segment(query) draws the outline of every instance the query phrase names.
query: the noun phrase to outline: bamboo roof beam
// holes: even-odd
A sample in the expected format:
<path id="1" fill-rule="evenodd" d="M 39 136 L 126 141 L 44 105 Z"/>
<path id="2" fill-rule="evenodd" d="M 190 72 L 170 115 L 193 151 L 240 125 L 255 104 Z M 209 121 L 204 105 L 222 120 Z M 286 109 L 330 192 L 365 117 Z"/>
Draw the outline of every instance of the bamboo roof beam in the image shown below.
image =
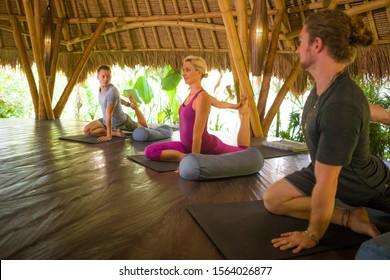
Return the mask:
<path id="1" fill-rule="evenodd" d="M 198 42 L 199 48 L 203 49 L 204 48 L 204 44 L 203 43 L 202 38 L 198 29 L 196 28 L 194 28 L 195 34 Z M 192 0 L 186 0 L 188 8 L 190 13 L 193 13 L 194 11 L 191 1 Z M 192 22 L 196 23 L 197 21 L 196 19 L 192 19 Z"/>
<path id="2" fill-rule="evenodd" d="M 286 9 L 287 14 L 309 11 L 309 10 L 313 10 L 315 11 L 319 9 L 323 9 L 328 7 L 329 5 L 329 1 L 321 1 L 317 2 L 312 0 L 312 2 L 311 4 L 301 5 L 301 1 L 299 1 L 299 6 L 293 7 Z"/>
<path id="3" fill-rule="evenodd" d="M 149 47 L 147 45 L 145 34 L 143 29 L 139 29 L 139 32 L 143 47 L 145 48 Z M 132 3 L 135 16 L 139 16 L 139 11 L 138 7 L 137 2 L 136 0 L 132 0 Z"/>
<path id="4" fill-rule="evenodd" d="M 281 9 L 276 16 L 274 27 L 272 34 L 268 53 L 265 64 L 264 69 L 263 79 L 259 96 L 259 99 L 257 104 L 257 108 L 260 120 L 260 121 L 264 121 L 265 110 L 267 102 L 270 85 L 271 80 L 273 72 L 272 73 L 275 58 L 277 50 L 277 47 L 282 18 L 283 16 L 283 12 Z"/>
<path id="5" fill-rule="evenodd" d="M 361 5 L 352 7 L 344 12 L 349 15 L 352 16 L 371 11 L 383 8 L 388 8 L 390 5 L 390 0 L 378 0 L 374 1 L 371 1 Z"/>
<path id="6" fill-rule="evenodd" d="M 103 37 L 106 48 L 107 49 L 111 49 L 110 46 L 109 41 L 106 34 L 102 34 L 102 38 Z M 99 18 L 101 18 L 101 11 L 98 4 L 97 0 L 94 0 L 97 13 Z M 97 48 L 95 45 L 95 50 L 97 50 Z M 92 37 L 90 35 L 88 39 Z M 115 26 L 114 23 L 113 21 L 113 26 Z M 99 20 L 98 18 L 97 20 Z M 68 43 L 70 43 L 69 41 Z"/>
<path id="7" fill-rule="evenodd" d="M 161 42 L 160 42 L 158 33 L 156 27 L 153 26 L 152 29 L 153 36 L 156 44 L 157 48 L 161 48 Z M 147 12 L 149 16 L 152 15 L 152 12 L 151 8 L 150 3 L 148 0 L 145 0 L 145 4 L 147 9 Z"/>
<path id="8" fill-rule="evenodd" d="M 165 27 L 169 42 L 172 49 L 176 48 L 175 47 L 175 43 L 172 35 L 171 29 L 169 27 Z M 162 15 L 166 15 L 166 11 L 164 5 L 163 0 L 159 0 L 159 4 Z"/>
<path id="9" fill-rule="evenodd" d="M 88 8 L 88 5 L 87 0 L 82 0 L 82 4 L 87 17 L 90 17 L 90 12 Z M 87 24 L 88 33 L 87 31 L 88 34 L 93 33 L 93 28 L 92 30 L 91 24 Z M 100 7 L 96 6 L 96 1 L 98 0 L 94 0 L 95 2 L 95 6 L 98 12 L 99 14 L 100 12 L 99 8 Z M 107 47 L 107 42 L 106 45 Z"/>
<path id="10" fill-rule="evenodd" d="M 179 27 L 184 46 L 186 47 L 184 48 L 189 48 L 188 39 L 185 32 L 183 27 Z M 173 5 L 175 10 L 176 15 L 175 15 L 176 17 L 179 16 L 180 12 L 179 6 L 178 5 L 177 0 L 172 0 Z"/>
<path id="11" fill-rule="evenodd" d="M 239 43 L 238 35 L 236 29 L 233 17 L 231 13 L 231 8 L 228 0 L 218 0 L 219 6 L 222 13 L 223 17 L 224 24 L 226 29 L 227 39 L 232 56 L 233 60 L 237 73 L 240 85 L 240 92 L 244 92 L 247 96 L 250 108 L 250 120 L 252 129 L 255 137 L 262 137 L 263 133 L 257 111 L 256 105 L 254 101 L 253 90 L 250 83 L 248 74 L 243 57 L 241 47 Z"/>
<path id="12" fill-rule="evenodd" d="M 65 24 L 86 23 L 92 24 L 94 23 L 98 24 L 100 19 L 103 18 L 105 19 L 107 23 L 118 22 L 122 23 L 146 21 L 155 20 L 185 20 L 215 18 L 222 18 L 221 12 L 207 12 L 209 13 L 202 12 L 198 12 L 191 14 L 180 14 L 178 11 L 177 14 L 156 15 L 148 16 L 128 16 L 106 17 L 91 17 L 69 18 L 65 18 Z M 15 15 L 5 14 L 0 14 L 0 20 L 10 20 Z M 27 21 L 25 16 L 21 15 L 17 15 L 18 21 L 22 23 Z M 275 15 L 277 11 L 269 9 L 266 12 L 270 15 Z M 233 18 L 238 16 L 237 11 L 232 11 Z M 253 13 L 249 8 L 247 11 L 248 17 Z M 55 24 L 57 19 L 54 19 Z"/>
<path id="13" fill-rule="evenodd" d="M 265 136 L 268 135 L 268 132 L 272 122 L 284 99 L 289 90 L 295 81 L 299 74 L 301 69 L 301 65 L 299 60 L 297 60 L 294 65 L 288 77 L 285 81 L 282 87 L 277 95 L 266 116 L 263 123 L 263 131 Z"/>
<path id="14" fill-rule="evenodd" d="M 158 21 L 154 22 L 147 22 L 131 23 L 119 26 L 107 28 L 101 35 L 106 35 L 117 32 L 122 31 L 140 28 L 155 26 L 167 26 L 178 27 L 178 26 L 190 28 L 196 28 L 209 30 L 220 31 L 225 31 L 224 25 L 220 25 L 204 23 L 194 22 L 196 23 L 188 22 L 183 22 Z M 68 41 L 67 44 L 75 44 L 81 41 L 89 40 L 93 36 L 90 34 L 88 34 Z"/>
<path id="15" fill-rule="evenodd" d="M 367 12 L 368 21 L 369 23 L 370 29 L 373 35 L 374 39 L 374 41 L 378 41 L 379 37 L 378 38 L 378 34 L 374 20 L 374 18 L 372 12 L 373 11 L 368 11 L 370 12 Z"/>
<path id="16" fill-rule="evenodd" d="M 15 42 L 16 45 L 18 50 L 22 66 L 26 75 L 27 80 L 29 87 L 32 99 L 36 118 L 38 118 L 39 99 L 38 92 L 34 76 L 32 72 L 27 54 L 19 28 L 19 23 L 16 17 L 14 17 L 12 21 L 12 23 L 14 30 L 13 34 Z"/>
<path id="17" fill-rule="evenodd" d="M 126 34 L 128 41 L 130 49 L 134 48 L 133 41 L 132 43 L 131 35 L 129 30 L 126 30 Z M 124 17 L 126 13 L 125 10 L 124 5 L 122 0 L 120 0 L 120 7 L 121 13 Z"/>
<path id="18" fill-rule="evenodd" d="M 288 17 L 286 13 L 285 1 L 279 0 L 275 0 L 275 5 L 277 10 L 283 10 L 284 12 L 282 22 L 282 30 L 284 34 L 291 32 L 291 28 L 290 23 L 288 19 Z M 294 51 L 296 49 L 295 42 L 292 40 L 286 40 L 287 44 L 290 48 L 290 49 Z"/>
<path id="19" fill-rule="evenodd" d="M 78 18 L 78 10 L 77 5 L 75 1 L 76 0 L 71 0 L 71 6 L 75 17 Z M 79 36 L 83 36 L 83 32 L 81 27 L 80 24 L 81 23 L 76 23 L 77 28 L 79 35 Z M 85 46 L 83 41 L 81 42 L 79 43 L 81 43 L 81 47 L 84 52 Z"/>
<path id="20" fill-rule="evenodd" d="M 56 106 L 54 109 L 54 114 L 56 118 L 60 117 L 65 106 L 82 70 L 86 63 L 90 55 L 90 54 L 103 30 L 106 22 L 102 19 L 94 33 L 84 52 L 73 73 Z"/>
<path id="21" fill-rule="evenodd" d="M 57 14 L 59 18 L 63 18 L 65 17 L 64 12 L 62 6 L 62 1 L 58 0 L 54 0 L 55 6 L 57 13 Z M 70 39 L 70 33 L 68 25 L 67 26 L 66 21 L 63 28 L 63 37 L 66 41 Z M 73 46 L 71 45 L 67 45 L 67 49 L 69 52 L 73 51 Z"/>
<path id="22" fill-rule="evenodd" d="M 218 41 L 216 37 L 216 35 L 214 31 L 210 31 L 210 34 L 212 38 L 214 47 L 217 49 L 219 49 L 219 46 Z M 206 13 L 209 12 L 208 4 L 207 4 L 206 0 L 202 0 L 202 4 L 203 8 Z M 208 18 L 205 20 L 209 23 L 213 23 L 212 19 Z"/>
<path id="23" fill-rule="evenodd" d="M 42 91 L 42 97 L 45 111 L 48 119 L 53 120 L 54 118 L 51 101 L 50 95 L 48 89 L 45 73 L 43 58 L 39 44 L 37 32 L 37 28 L 35 24 L 33 12 L 31 5 L 31 0 L 23 0 L 24 9 L 25 9 L 28 27 L 30 31 L 30 39 L 32 44 L 33 54 L 37 69 L 39 77 L 40 90 Z"/>
<path id="24" fill-rule="evenodd" d="M 108 12 L 111 17 L 114 16 L 113 8 L 112 7 L 111 2 L 110 0 L 106 0 L 106 4 Z M 116 45 L 116 49 L 121 49 L 121 45 L 120 40 L 118 34 L 119 33 L 114 33 Z M 115 28 L 116 24 L 116 23 L 112 23 L 112 24 Z"/>
<path id="25" fill-rule="evenodd" d="M 330 9 L 336 9 L 338 4 L 340 4 L 338 3 L 342 1 L 338 0 L 330 0 L 330 1 L 327 8 Z"/>

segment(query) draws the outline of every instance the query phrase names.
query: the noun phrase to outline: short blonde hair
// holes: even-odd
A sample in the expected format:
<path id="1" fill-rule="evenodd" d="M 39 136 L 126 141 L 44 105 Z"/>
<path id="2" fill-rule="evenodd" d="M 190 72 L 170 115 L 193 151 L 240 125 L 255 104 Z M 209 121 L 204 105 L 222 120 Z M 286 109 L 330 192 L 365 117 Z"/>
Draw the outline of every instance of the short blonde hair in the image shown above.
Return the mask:
<path id="1" fill-rule="evenodd" d="M 208 73 L 206 73 L 207 66 L 205 61 L 202 57 L 196 56 L 186 56 L 188 57 L 184 58 L 183 62 L 189 62 L 193 65 L 196 70 L 201 72 L 202 74 L 202 78 L 206 78 L 208 77 Z"/>

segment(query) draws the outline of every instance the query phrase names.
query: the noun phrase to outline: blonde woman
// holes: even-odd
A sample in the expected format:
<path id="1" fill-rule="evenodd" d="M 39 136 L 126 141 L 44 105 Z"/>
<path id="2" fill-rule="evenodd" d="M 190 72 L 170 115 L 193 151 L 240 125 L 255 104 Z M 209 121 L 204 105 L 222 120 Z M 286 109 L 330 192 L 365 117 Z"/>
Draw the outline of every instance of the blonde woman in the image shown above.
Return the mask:
<path id="1" fill-rule="evenodd" d="M 201 83 L 202 79 L 207 77 L 205 59 L 195 56 L 189 56 L 184 59 L 183 64 L 183 76 L 185 83 L 189 85 L 190 91 L 186 99 L 180 107 L 179 112 L 180 123 L 179 127 L 180 133 L 180 141 L 164 142 L 155 143 L 149 146 L 145 150 L 145 156 L 152 160 L 170 161 L 179 162 L 187 153 L 217 154 L 221 154 L 244 150 L 250 146 L 250 136 L 249 111 L 246 98 L 242 98 L 241 104 L 236 104 L 220 101 L 210 95 L 202 88 Z M 207 126 L 211 106 L 222 108 L 238 109 L 240 115 L 241 123 L 237 138 L 238 147 L 225 144 L 216 136 L 208 133 Z"/>

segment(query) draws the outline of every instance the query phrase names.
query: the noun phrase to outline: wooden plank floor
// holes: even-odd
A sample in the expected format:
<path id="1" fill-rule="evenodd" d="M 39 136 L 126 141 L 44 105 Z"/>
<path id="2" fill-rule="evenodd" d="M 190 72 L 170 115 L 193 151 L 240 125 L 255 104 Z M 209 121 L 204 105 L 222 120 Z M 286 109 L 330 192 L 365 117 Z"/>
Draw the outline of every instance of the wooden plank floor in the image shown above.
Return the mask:
<path id="1" fill-rule="evenodd" d="M 186 210 L 189 204 L 220 203 L 259 200 L 267 186 L 284 175 L 307 165 L 309 157 L 305 154 L 265 160 L 265 165 L 259 173 L 250 176 L 205 182 L 195 182 L 182 179 L 174 172 L 159 173 L 127 160 L 126 155 L 143 153 L 144 144 L 134 142 L 130 139 L 95 145 L 59 140 L 59 136 L 81 134 L 86 123 L 75 121 L 45 121 L 10 119 L 0 119 L 0 259 L 7 259 L 223 259 L 223 257 Z M 357 248 L 349 250 L 328 252 L 304 258 L 306 259 L 352 259 Z M 176 131 L 173 138 L 178 136 Z"/>

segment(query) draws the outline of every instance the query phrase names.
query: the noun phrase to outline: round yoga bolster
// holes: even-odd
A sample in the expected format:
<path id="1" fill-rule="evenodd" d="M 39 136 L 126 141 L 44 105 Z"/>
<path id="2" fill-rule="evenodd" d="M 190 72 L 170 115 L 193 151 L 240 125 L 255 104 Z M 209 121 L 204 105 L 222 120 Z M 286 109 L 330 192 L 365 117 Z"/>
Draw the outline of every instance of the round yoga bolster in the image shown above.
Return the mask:
<path id="1" fill-rule="evenodd" d="M 151 128 L 139 127 L 134 130 L 132 134 L 134 140 L 137 141 L 144 142 L 149 141 L 153 141 L 171 137 L 173 133 L 173 131 L 171 127 L 167 125 L 162 125 L 160 126 L 155 128 Z"/>
<path id="2" fill-rule="evenodd" d="M 218 155 L 196 154 L 188 154 L 180 161 L 179 168 L 179 175 L 183 178 L 189 180 L 205 180 L 240 176 L 252 174 L 258 172 L 263 167 L 264 161 L 262 154 L 258 149 L 251 147 L 241 151 Z"/>

